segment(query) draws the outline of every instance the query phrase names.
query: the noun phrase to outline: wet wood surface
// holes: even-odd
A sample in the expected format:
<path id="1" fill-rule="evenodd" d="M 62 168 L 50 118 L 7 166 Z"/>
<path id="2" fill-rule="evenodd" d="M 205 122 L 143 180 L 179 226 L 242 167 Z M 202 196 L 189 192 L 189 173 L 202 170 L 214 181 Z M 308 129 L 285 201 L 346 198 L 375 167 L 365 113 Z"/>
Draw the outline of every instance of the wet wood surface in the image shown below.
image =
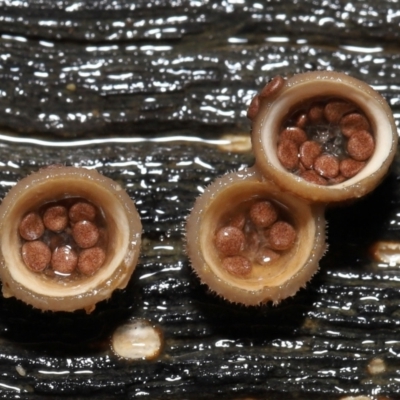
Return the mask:
<path id="1" fill-rule="evenodd" d="M 249 1 L 179 1 L 135 2 L 106 0 L 91 2 L 37 0 L 0 2 L 0 184 L 1 198 L 17 180 L 45 165 L 56 163 L 94 168 L 121 183 L 136 202 L 143 224 L 143 243 L 140 261 L 127 289 L 115 293 L 110 301 L 99 304 L 93 314 L 41 313 L 14 299 L 0 298 L 0 399 L 57 399 L 121 399 L 132 398 L 167 399 L 333 399 L 364 395 L 376 400 L 400 398 L 399 326 L 400 272 L 397 263 L 378 263 L 372 259 L 370 248 L 379 241 L 400 241 L 400 194 L 399 190 L 400 160 L 398 156 L 388 177 L 373 193 L 355 204 L 327 211 L 329 247 L 319 271 L 306 288 L 277 306 L 246 307 L 230 304 L 210 293 L 192 272 L 184 249 L 183 228 L 188 211 L 204 186 L 226 172 L 254 164 L 248 147 L 227 146 L 234 139 L 248 140 L 250 125 L 245 115 L 250 99 L 270 77 L 326 68 L 346 72 L 371 84 L 390 102 L 397 125 L 400 121 L 399 35 L 400 7 L 392 2 L 307 1 L 296 4 L 280 1 L 254 3 Z M 114 329 L 127 321 L 141 318 L 151 322 L 163 332 L 164 345 L 160 357 L 153 361 L 132 361 L 119 359 L 110 349 L 110 337 Z M 375 376 L 367 366 L 375 359 L 382 359 L 386 369 Z"/>

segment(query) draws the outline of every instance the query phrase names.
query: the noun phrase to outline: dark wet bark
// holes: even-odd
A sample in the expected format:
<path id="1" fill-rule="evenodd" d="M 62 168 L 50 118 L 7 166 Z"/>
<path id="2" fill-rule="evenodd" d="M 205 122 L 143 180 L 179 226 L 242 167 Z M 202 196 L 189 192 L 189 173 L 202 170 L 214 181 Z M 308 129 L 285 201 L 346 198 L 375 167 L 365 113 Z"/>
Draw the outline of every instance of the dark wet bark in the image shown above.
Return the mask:
<path id="1" fill-rule="evenodd" d="M 354 205 L 328 211 L 330 247 L 319 272 L 305 289 L 279 305 L 248 308 L 230 304 L 210 294 L 192 273 L 184 251 L 183 232 L 185 217 L 202 188 L 223 173 L 254 163 L 251 153 L 228 153 L 214 143 L 224 134 L 246 134 L 251 129 L 245 113 L 252 96 L 275 74 L 288 75 L 303 71 L 328 68 L 343 71 L 370 83 L 387 98 L 399 123 L 400 57 L 398 49 L 400 11 L 394 2 L 305 1 L 294 5 L 282 0 L 265 3 L 182 1 L 137 2 L 104 0 L 89 3 L 44 0 L 28 2 L 4 2 L 0 9 L 0 126 L 13 137 L 0 137 L 0 191 L 1 198 L 18 179 L 49 163 L 90 166 L 121 183 L 136 201 L 144 226 L 142 257 L 127 290 L 116 292 L 110 301 L 99 305 L 93 314 L 40 313 L 15 300 L 0 298 L 0 398 L 54 399 L 65 398 L 115 399 L 134 398 L 165 399 L 279 399 L 336 399 L 352 395 L 386 395 L 391 399 L 400 398 L 399 323 L 400 280 L 397 266 L 379 265 L 371 259 L 367 249 L 377 240 L 399 240 L 400 193 L 397 182 L 400 172 L 399 158 L 388 178 L 374 193 Z M 122 361 L 111 353 L 108 339 L 114 328 L 131 318 L 145 318 L 161 328 L 166 343 L 160 358 L 155 361 Z M 385 360 L 387 371 L 374 377 L 367 372 L 367 365 L 375 356 Z M 85 142 L 61 144 L 60 140 L 89 139 Z M 27 375 L 19 375 L 16 366 L 22 366 Z M 153 140 L 178 135 L 186 138 Z M 30 144 L 26 138 L 45 140 Z M 108 139 L 100 144 L 92 138 Z M 194 141 L 197 137 L 210 141 Z"/>

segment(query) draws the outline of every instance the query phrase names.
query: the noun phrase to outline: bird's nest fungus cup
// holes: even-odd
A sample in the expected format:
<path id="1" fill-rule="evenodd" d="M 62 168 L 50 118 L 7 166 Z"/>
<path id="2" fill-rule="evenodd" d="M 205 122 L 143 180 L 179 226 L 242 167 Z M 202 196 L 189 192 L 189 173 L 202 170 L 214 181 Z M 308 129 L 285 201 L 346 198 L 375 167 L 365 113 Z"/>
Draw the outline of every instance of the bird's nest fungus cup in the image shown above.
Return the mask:
<path id="1" fill-rule="evenodd" d="M 252 305 L 270 301 L 276 303 L 293 294 L 308 281 L 317 270 L 319 261 L 326 249 L 324 209 L 327 204 L 341 202 L 358 198 L 373 190 L 385 176 L 394 157 L 397 146 L 397 131 L 390 108 L 382 96 L 365 83 L 341 73 L 323 71 L 300 74 L 286 80 L 279 76 L 271 80 L 253 99 L 248 110 L 248 116 L 252 121 L 252 145 L 256 160 L 255 166 L 248 170 L 228 174 L 211 184 L 197 200 L 187 222 L 187 248 L 194 270 L 211 289 L 229 301 Z"/>
<path id="2" fill-rule="evenodd" d="M 325 221 L 322 207 L 311 205 L 299 198 L 283 192 L 271 182 L 265 181 L 255 168 L 228 174 L 217 180 L 205 190 L 202 196 L 198 198 L 187 222 L 187 250 L 193 266 L 200 279 L 214 291 L 230 301 L 250 305 L 255 305 L 268 301 L 277 302 L 296 293 L 299 288 L 305 285 L 318 268 L 318 263 L 325 250 Z"/>
<path id="3" fill-rule="evenodd" d="M 18 182 L 5 197 L 0 207 L 0 238 L 1 244 L 0 275 L 3 285 L 3 296 L 8 297 L 13 296 L 41 310 L 62 311 L 72 311 L 82 308 L 91 313 L 96 303 L 110 297 L 114 289 L 124 288 L 127 284 L 138 260 L 142 226 L 134 203 L 119 184 L 93 170 L 71 167 L 51 166 L 34 173 Z"/>
<path id="4" fill-rule="evenodd" d="M 257 166 L 266 178 L 270 179 L 283 189 L 309 200 L 327 203 L 358 198 L 373 190 L 381 181 L 387 172 L 397 149 L 397 130 L 391 110 L 384 98 L 366 83 L 341 73 L 326 71 L 318 71 L 296 75 L 287 80 L 277 77 L 254 99 L 249 111 L 249 117 L 253 120 L 252 129 L 252 144 Z"/>

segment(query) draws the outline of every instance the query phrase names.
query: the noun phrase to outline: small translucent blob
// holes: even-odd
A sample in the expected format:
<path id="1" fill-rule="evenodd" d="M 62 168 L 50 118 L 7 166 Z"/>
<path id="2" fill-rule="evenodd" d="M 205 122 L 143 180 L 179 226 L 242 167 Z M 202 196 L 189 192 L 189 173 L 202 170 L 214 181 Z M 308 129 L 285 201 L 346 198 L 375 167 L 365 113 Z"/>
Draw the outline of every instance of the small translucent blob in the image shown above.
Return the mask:
<path id="1" fill-rule="evenodd" d="M 148 322 L 143 320 L 133 320 L 117 328 L 112 336 L 111 342 L 112 348 L 116 355 L 129 359 L 152 359 L 158 356 L 161 350 L 162 342 L 160 332 Z"/>
<path id="2" fill-rule="evenodd" d="M 378 241 L 371 246 L 370 252 L 374 259 L 379 262 L 389 264 L 390 266 L 394 266 L 400 264 L 400 242 L 396 241 L 387 241 L 381 240 L 383 241 Z"/>
<path id="3" fill-rule="evenodd" d="M 27 372 L 26 374 L 26 371 L 21 365 L 17 365 L 15 368 L 19 375 L 22 376 L 26 376 Z"/>
<path id="4" fill-rule="evenodd" d="M 384 373 L 386 370 L 386 364 L 384 360 L 380 358 L 376 357 L 377 358 L 373 358 L 369 363 L 367 367 L 368 373 L 371 375 L 376 375 Z"/>
<path id="5" fill-rule="evenodd" d="M 367 396 L 348 396 L 340 398 L 340 400 L 373 400 L 373 399 Z"/>

